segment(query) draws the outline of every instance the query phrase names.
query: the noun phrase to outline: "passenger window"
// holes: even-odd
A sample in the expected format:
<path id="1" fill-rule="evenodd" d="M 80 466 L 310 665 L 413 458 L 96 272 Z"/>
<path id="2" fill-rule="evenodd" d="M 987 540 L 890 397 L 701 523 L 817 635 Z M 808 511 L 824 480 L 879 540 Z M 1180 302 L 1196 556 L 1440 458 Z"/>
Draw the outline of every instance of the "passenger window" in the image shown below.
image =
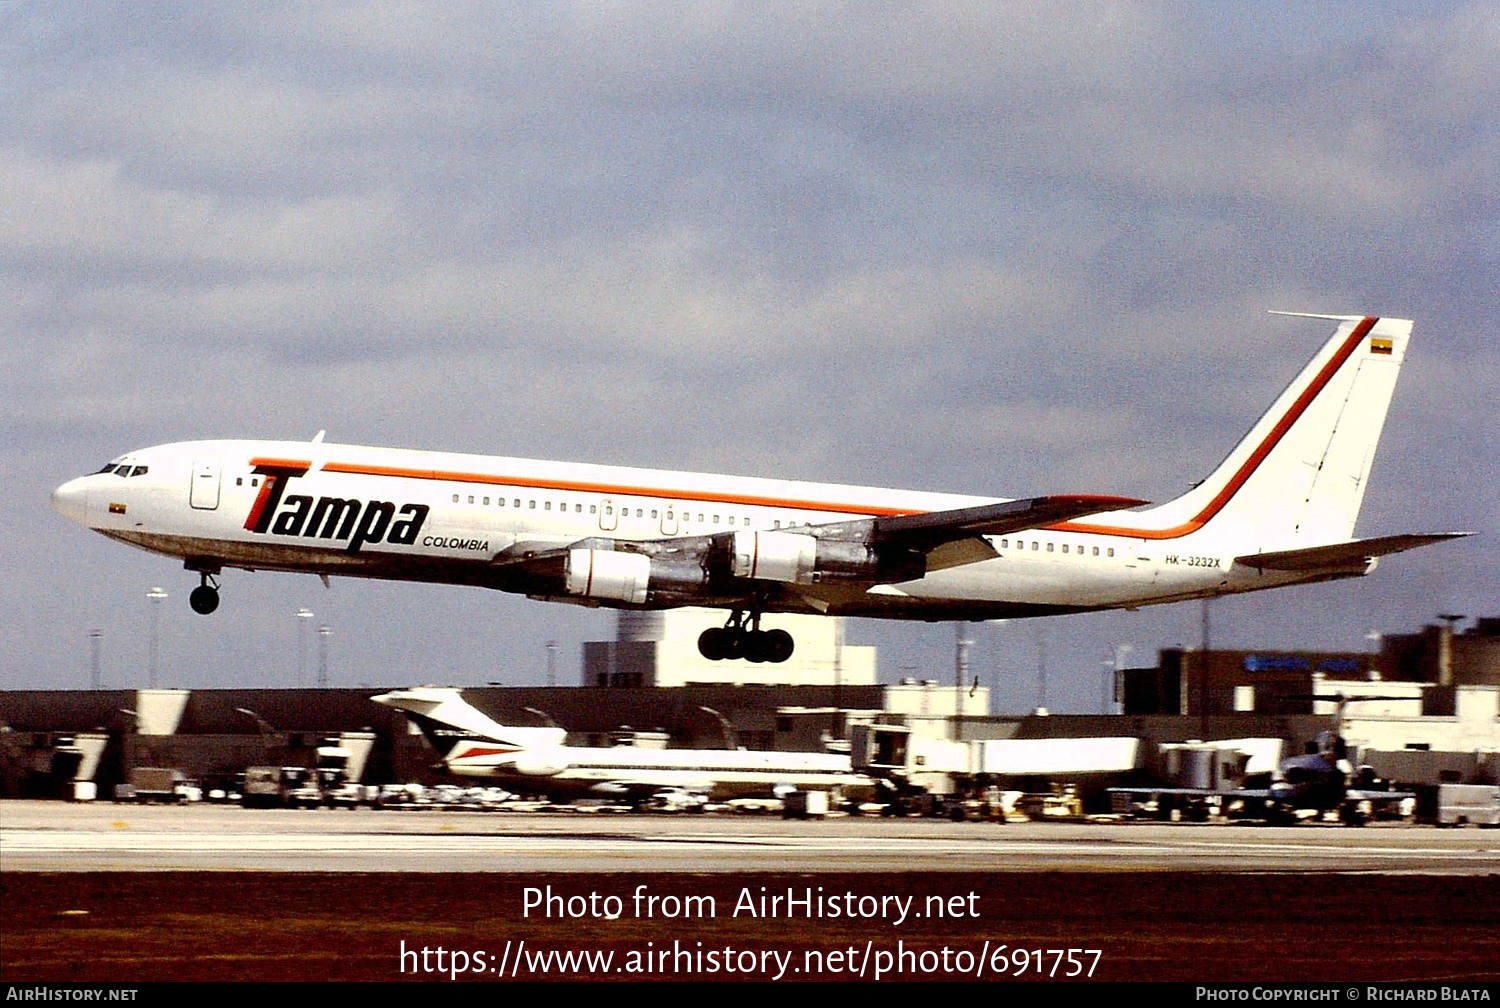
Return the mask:
<path id="1" fill-rule="evenodd" d="M 1046 544 L 1046 552 L 1054 552 L 1054 544 L 1050 542 Z"/>
<path id="2" fill-rule="evenodd" d="M 1009 547 L 1008 539 L 1002 539 L 1000 543 L 1002 549 L 1003 548 L 1008 549 Z"/>
<path id="3" fill-rule="evenodd" d="M 536 509 L 536 501 L 531 499 L 528 503 L 528 509 Z"/>
<path id="4" fill-rule="evenodd" d="M 1107 548 L 1107 556 L 1112 557 L 1115 555 L 1115 551 L 1113 547 Z"/>
<path id="5" fill-rule="evenodd" d="M 475 497 L 472 495 L 468 495 L 467 502 L 471 505 L 475 503 Z"/>
<path id="6" fill-rule="evenodd" d="M 544 504 L 544 510 L 548 511 L 552 510 L 552 502 L 546 501 Z"/>
<path id="7" fill-rule="evenodd" d="M 459 494 L 452 494 L 452 503 L 459 503 L 460 499 Z"/>

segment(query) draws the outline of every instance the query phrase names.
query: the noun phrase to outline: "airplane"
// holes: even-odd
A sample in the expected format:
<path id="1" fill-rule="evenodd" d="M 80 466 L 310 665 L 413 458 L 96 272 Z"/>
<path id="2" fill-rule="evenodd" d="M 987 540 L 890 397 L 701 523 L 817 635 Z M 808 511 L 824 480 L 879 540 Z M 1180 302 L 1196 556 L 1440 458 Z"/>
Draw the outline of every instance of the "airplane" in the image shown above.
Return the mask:
<path id="1" fill-rule="evenodd" d="M 1421 533 L 1352 538 L 1377 443 L 1412 328 L 1409 319 L 1312 315 L 1336 323 L 1335 332 L 1217 469 L 1181 497 L 1157 506 L 1121 496 L 1075 494 L 1009 499 L 326 443 L 322 431 L 310 441 L 211 440 L 171 444 L 130 452 L 52 492 L 52 503 L 63 515 L 110 538 L 176 558 L 201 577 L 189 604 L 204 615 L 219 607 L 218 576 L 225 567 L 362 577 L 473 585 L 584 606 L 647 609 L 698 606 L 727 610 L 726 625 L 705 630 L 698 643 L 705 658 L 784 663 L 795 650 L 790 633 L 760 627 L 762 613 L 788 612 L 931 621 L 1018 618 L 1153 605 L 1369 574 L 1380 557 L 1469 533 Z"/>
<path id="2" fill-rule="evenodd" d="M 424 686 L 378 694 L 371 700 L 402 711 L 415 724 L 442 757 L 445 768 L 456 776 L 490 778 L 509 791 L 556 800 L 614 797 L 637 802 L 666 798 L 689 804 L 702 804 L 695 799 L 722 801 L 740 797 L 779 796 L 794 790 L 813 791 L 872 788 L 870 779 L 853 771 L 848 754 L 723 749 L 713 750 L 578 747 L 565 745 L 566 731 L 559 727 L 518 727 L 499 724 L 469 703 L 458 688 Z"/>
<path id="3" fill-rule="evenodd" d="M 1317 733 L 1314 752 L 1283 759 L 1272 774 L 1267 788 L 1230 787 L 1220 788 L 1164 787 L 1110 788 L 1109 793 L 1124 799 L 1123 805 L 1135 809 L 1153 809 L 1159 814 L 1174 808 L 1204 812 L 1211 805 L 1243 818 L 1257 818 L 1271 824 L 1286 825 L 1306 820 L 1319 821 L 1334 813 L 1346 825 L 1362 826 L 1371 818 L 1394 818 L 1410 814 L 1416 805 L 1417 794 L 1380 787 L 1367 766 L 1356 771 L 1349 760 L 1349 748 L 1344 733 L 1347 705 L 1353 702 L 1418 699 L 1410 696 L 1349 696 L 1339 693 L 1329 696 L 1311 695 L 1309 699 L 1334 702 L 1335 708 L 1329 728 Z"/>

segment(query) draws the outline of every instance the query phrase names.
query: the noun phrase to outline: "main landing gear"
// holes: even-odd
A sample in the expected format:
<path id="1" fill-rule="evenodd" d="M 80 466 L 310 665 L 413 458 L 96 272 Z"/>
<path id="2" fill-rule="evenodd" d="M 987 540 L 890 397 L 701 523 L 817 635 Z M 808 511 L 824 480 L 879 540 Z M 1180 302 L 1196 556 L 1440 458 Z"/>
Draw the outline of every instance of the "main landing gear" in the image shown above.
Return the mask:
<path id="1" fill-rule="evenodd" d="M 211 614 L 218 608 L 220 601 L 217 578 L 211 573 L 204 571 L 200 571 L 201 582 L 199 587 L 192 590 L 189 597 L 190 607 L 197 613 L 203 615 Z"/>
<path id="2" fill-rule="evenodd" d="M 742 610 L 735 610 L 724 627 L 705 630 L 699 637 L 698 646 L 700 653 L 708 660 L 744 659 L 753 663 L 783 663 L 791 657 L 795 646 L 793 638 L 787 631 L 780 629 L 763 630 L 759 629 L 760 613 L 751 613 L 748 618 Z"/>

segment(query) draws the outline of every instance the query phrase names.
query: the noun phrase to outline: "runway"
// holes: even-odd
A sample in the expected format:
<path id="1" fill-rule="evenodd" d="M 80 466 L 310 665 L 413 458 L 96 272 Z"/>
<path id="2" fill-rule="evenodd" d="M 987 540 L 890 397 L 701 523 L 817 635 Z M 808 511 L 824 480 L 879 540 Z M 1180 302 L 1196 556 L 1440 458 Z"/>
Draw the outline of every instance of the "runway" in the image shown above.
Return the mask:
<path id="1" fill-rule="evenodd" d="M 130 982 L 159 980 L 894 979 L 1273 981 L 1496 981 L 1500 940 L 1500 832 L 1375 825 L 1365 828 L 1035 822 L 1011 824 L 856 818 L 803 822 L 748 816 L 252 810 L 204 804 L 186 807 L 0 802 L 0 920 L 7 981 Z"/>
<path id="2" fill-rule="evenodd" d="M 1364 827 L 1041 822 L 1006 824 L 856 817 L 802 822 L 747 816 L 496 813 L 421 811 L 246 810 L 229 805 L 143 806 L 102 803 L 7 802 L 0 806 L 0 863 L 5 871 L 196 871 L 241 870 L 317 872 L 902 872 L 914 870 L 953 872 L 1026 871 L 1365 872 L 1464 876 L 1500 873 L 1500 831 L 1383 825 Z"/>

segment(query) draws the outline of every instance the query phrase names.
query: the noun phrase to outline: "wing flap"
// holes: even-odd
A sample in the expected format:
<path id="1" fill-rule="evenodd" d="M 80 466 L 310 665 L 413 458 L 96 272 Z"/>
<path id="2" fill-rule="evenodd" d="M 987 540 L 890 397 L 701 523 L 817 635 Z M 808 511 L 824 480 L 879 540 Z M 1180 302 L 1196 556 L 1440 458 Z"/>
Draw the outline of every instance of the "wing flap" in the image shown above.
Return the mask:
<path id="1" fill-rule="evenodd" d="M 980 562 L 994 558 L 1000 555 L 986 538 L 976 536 L 944 543 L 928 551 L 926 555 L 926 568 L 928 572 Z"/>
<path id="2" fill-rule="evenodd" d="M 1235 558 L 1237 563 L 1263 570 L 1292 571 L 1305 571 L 1332 568 L 1362 566 L 1381 556 L 1405 551 L 1470 535 L 1467 531 L 1441 533 L 1414 533 L 1371 538 L 1336 544 L 1298 549 L 1246 555 Z"/>

